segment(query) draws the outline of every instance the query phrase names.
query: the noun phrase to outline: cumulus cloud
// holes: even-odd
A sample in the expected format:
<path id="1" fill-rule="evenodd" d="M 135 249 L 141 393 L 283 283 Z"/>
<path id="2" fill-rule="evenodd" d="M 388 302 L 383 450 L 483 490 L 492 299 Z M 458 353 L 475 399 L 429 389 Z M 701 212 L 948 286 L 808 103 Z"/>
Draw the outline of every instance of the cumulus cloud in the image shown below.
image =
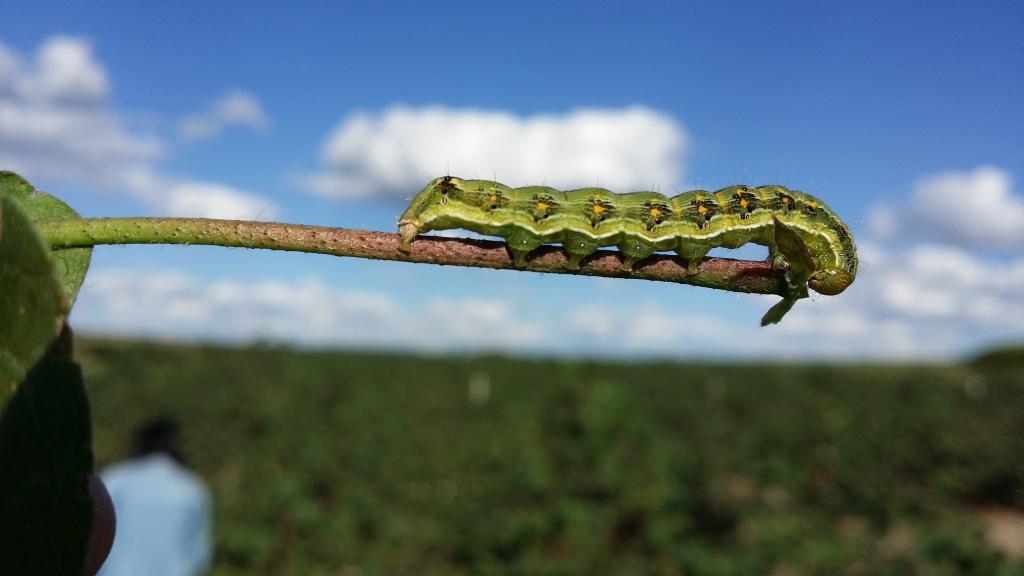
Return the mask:
<path id="1" fill-rule="evenodd" d="M 39 50 L 34 63 L 30 64 L 29 71 L 18 55 L 0 44 L 0 91 L 26 99 L 47 102 L 96 102 L 105 98 L 109 90 L 105 71 L 92 57 L 90 45 L 83 40 L 64 36 L 55 36 L 46 41 Z"/>
<path id="2" fill-rule="evenodd" d="M 981 166 L 969 171 L 951 171 L 919 177 L 905 201 L 874 206 L 869 215 L 870 226 L 866 237 L 858 239 L 862 264 L 857 281 L 847 292 L 835 299 L 825 298 L 815 307 L 798 306 L 779 329 L 783 331 L 800 330 L 878 355 L 947 357 L 971 347 L 1002 340 L 1020 340 L 1024 323 L 1024 259 L 1020 256 L 1024 243 L 1024 197 L 1014 192 L 1010 174 L 995 166 Z"/>
<path id="3" fill-rule="evenodd" d="M 1010 175 L 1005 170 L 992 166 L 981 166 L 966 172 L 951 171 L 924 177 L 916 182 L 908 203 L 904 205 L 875 206 L 871 214 L 872 230 L 883 238 L 912 237 L 941 241 L 971 248 L 1024 249 L 1024 196 L 1014 192 Z"/>
<path id="4" fill-rule="evenodd" d="M 98 332 L 210 338 L 241 341 L 266 338 L 316 345 L 343 345 L 381 347 L 405 347 L 423 350 L 478 349 L 486 347 L 510 348 L 545 341 L 544 325 L 533 319 L 519 319 L 510 303 L 504 300 L 481 298 L 431 298 L 419 304 L 402 303 L 387 293 L 333 289 L 315 278 L 245 282 L 230 279 L 208 280 L 171 270 L 151 270 L 142 275 L 136 270 L 91 270 L 75 310 L 74 324 L 84 330 Z"/>
<path id="5" fill-rule="evenodd" d="M 668 190 L 680 182 L 682 161 L 689 141 L 685 130 L 673 117 L 641 106 L 619 109 L 581 109 L 562 114 L 544 114 L 522 117 L 504 111 L 447 108 L 442 106 L 418 107 L 396 106 L 379 113 L 360 112 L 347 116 L 330 135 L 322 148 L 323 170 L 306 180 L 311 190 L 325 196 L 343 198 L 379 196 L 407 197 L 419 189 L 428 178 L 449 174 L 470 178 L 504 178 L 509 185 L 544 184 L 559 187 L 600 185 L 616 190 L 663 188 Z"/>
<path id="6" fill-rule="evenodd" d="M 1007 262 L 981 259 L 978 254 L 950 246 L 923 245 L 913 249 L 898 259 L 896 269 L 880 281 L 881 289 L 880 296 L 888 311 L 921 318 L 947 319 L 954 318 L 981 326 L 1001 326 L 1012 328 L 1024 326 L 1024 258 L 1013 259 Z"/>
<path id="7" fill-rule="evenodd" d="M 529 295 L 507 297 L 429 295 L 413 299 L 386 292 L 335 288 L 315 277 L 280 280 L 207 279 L 171 270 L 94 269 L 90 272 L 71 321 L 85 332 L 219 339 L 239 342 L 268 339 L 312 345 L 398 348 L 427 351 L 498 350 L 524 353 L 577 354 L 605 357 L 630 357 L 808 359 L 956 359 L 979 346 L 1019 336 L 1024 320 L 1024 257 L 1011 262 L 979 261 L 963 249 L 924 244 L 905 253 L 894 252 L 871 260 L 854 285 L 840 297 L 817 297 L 799 302 L 780 325 L 761 329 L 756 320 L 779 298 L 703 294 L 700 306 L 695 306 L 696 291 L 675 301 L 645 300 L 627 292 L 611 299 L 579 298 L 539 308 Z M 712 298 L 731 300 L 726 306 L 740 312 L 725 317 L 722 303 L 708 304 Z"/>
<path id="8" fill-rule="evenodd" d="M 1002 257 L 947 244 L 920 243 L 907 246 L 883 242 L 869 235 L 860 241 L 861 265 L 857 280 L 847 291 L 837 297 L 816 296 L 799 302 L 779 325 L 766 328 L 756 327 L 757 318 L 779 299 L 775 296 L 735 297 L 735 303 L 724 306 L 710 301 L 723 295 L 704 294 L 701 305 L 716 311 L 705 314 L 688 306 L 676 307 L 667 302 L 631 302 L 624 309 L 621 296 L 614 301 L 581 303 L 561 317 L 550 318 L 552 327 L 565 326 L 576 342 L 586 342 L 586 350 L 604 349 L 627 354 L 651 354 L 678 357 L 745 357 L 781 360 L 816 358 L 857 360 L 866 359 L 931 359 L 954 361 L 979 348 L 999 342 L 1020 341 L 1024 324 L 1024 256 Z M 738 308 L 747 311 L 739 316 L 723 317 L 723 308 Z"/>
<path id="9" fill-rule="evenodd" d="M 721 356 L 726 350 L 715 345 L 725 343 L 735 332 L 735 328 L 714 317 L 691 313 L 681 313 L 677 308 L 652 302 L 631 303 L 626 309 L 609 301 L 578 305 L 566 313 L 564 324 L 576 337 L 583 336 L 603 350 L 618 350 L 631 353 L 647 353 L 696 356 Z M 701 347 L 693 347 L 694 342 L 701 342 Z"/>
<path id="10" fill-rule="evenodd" d="M 269 339 L 311 345 L 399 348 L 427 351 L 513 351 L 523 353 L 585 353 L 605 356 L 650 355 L 679 356 L 723 356 L 734 351 L 723 344 L 736 341 L 738 333 L 716 318 L 667 312 L 651 302 L 634 309 L 600 303 L 581 303 L 560 311 L 540 310 L 527 298 L 516 298 L 428 296 L 416 301 L 381 292 L 333 288 L 315 277 L 283 280 L 242 281 L 231 279 L 208 279 L 172 270 L 91 269 L 71 320 L 83 332 L 211 339 L 242 342 Z"/>
<path id="11" fill-rule="evenodd" d="M 59 36 L 47 40 L 39 49 L 34 59 L 28 63 L 0 43 L 0 165 L 35 177 L 84 182 L 103 187 L 111 187 L 119 184 L 121 167 L 148 163 L 162 155 L 163 147 L 157 138 L 130 133 L 105 103 L 109 89 L 104 69 L 93 57 L 90 44 L 82 39 Z"/>
<path id="12" fill-rule="evenodd" d="M 126 188 L 156 210 L 162 215 L 234 219 L 269 220 L 276 217 L 280 211 L 273 202 L 259 195 L 241 191 L 233 187 L 218 183 L 191 180 L 164 175 L 144 165 L 133 169 L 123 171 L 121 175 Z"/>
<path id="13" fill-rule="evenodd" d="M 214 138 L 227 128 L 235 126 L 247 128 L 258 131 L 266 129 L 269 125 L 269 118 L 258 99 L 251 94 L 240 90 L 232 90 L 223 96 L 208 109 L 200 113 L 190 115 L 183 119 L 178 127 L 181 137 L 187 140 L 200 140 Z"/>
<path id="14" fill-rule="evenodd" d="M 263 198 L 239 191 L 235 188 L 217 183 L 188 181 L 170 185 L 164 205 L 167 215 L 212 218 L 270 220 L 277 216 L 278 211 L 272 202 Z"/>
<path id="15" fill-rule="evenodd" d="M 163 174 L 157 168 L 157 162 L 167 154 L 167 146 L 159 137 L 132 129 L 109 104 L 110 86 L 105 69 L 96 58 L 88 41 L 76 37 L 56 36 L 44 41 L 33 58 L 26 58 L 0 43 L 0 168 L 17 171 L 31 180 L 70 183 L 98 191 L 130 194 L 159 214 L 180 214 L 188 207 L 195 216 L 249 217 L 257 213 L 270 214 L 273 208 L 270 202 L 255 195 L 223 185 Z"/>
<path id="16" fill-rule="evenodd" d="M 928 243 L 902 248 L 883 248 L 869 240 L 858 278 L 851 288 L 838 297 L 821 297 L 799 303 L 776 329 L 783 337 L 777 342 L 800 342 L 813 338 L 813 346 L 836 356 L 912 358 L 921 357 L 953 359 L 970 348 L 1001 340 L 1019 338 L 1024 321 L 1024 258 L 989 258 L 956 246 Z"/>

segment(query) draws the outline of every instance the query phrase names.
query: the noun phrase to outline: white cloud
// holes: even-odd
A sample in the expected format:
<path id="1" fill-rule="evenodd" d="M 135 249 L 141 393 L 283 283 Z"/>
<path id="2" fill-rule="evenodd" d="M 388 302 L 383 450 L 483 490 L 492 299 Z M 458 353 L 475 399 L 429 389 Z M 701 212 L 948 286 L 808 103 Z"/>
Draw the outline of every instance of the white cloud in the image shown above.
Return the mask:
<path id="1" fill-rule="evenodd" d="M 916 182 L 908 205 L 904 207 L 892 205 L 874 207 L 871 214 L 872 231 L 884 238 L 909 237 L 936 240 L 973 248 L 987 248 L 1010 249 L 1024 248 L 1024 196 L 1013 193 L 1011 176 L 1004 170 L 993 166 L 981 166 L 967 172 L 946 172 L 921 178 Z"/>
<path id="2" fill-rule="evenodd" d="M 369 342 L 381 335 L 374 329 L 387 330 L 399 320 L 397 308 L 388 296 L 369 293 L 331 291 L 316 280 L 244 282 L 230 279 L 207 281 L 179 272 L 159 270 L 108 270 L 91 270 L 74 313 L 80 328 L 119 333 L 195 336 L 244 340 L 266 337 L 312 342 L 326 340 L 353 341 L 362 336 Z"/>
<path id="3" fill-rule="evenodd" d="M 818 297 L 800 302 L 774 330 L 783 337 L 776 341 L 781 344 L 798 344 L 812 350 L 832 350 L 834 356 L 911 358 L 920 357 L 953 359 L 967 349 L 1003 339 L 1021 338 L 1024 322 L 1024 256 L 1009 260 L 999 258 L 987 259 L 961 248 L 937 244 L 924 244 L 902 249 L 891 247 L 888 253 L 869 241 L 867 253 L 875 256 L 864 259 L 857 280 L 847 291 L 837 297 Z"/>
<path id="4" fill-rule="evenodd" d="M 125 185 L 138 197 L 144 200 L 163 215 L 235 219 L 268 220 L 275 218 L 279 212 L 275 204 L 266 198 L 218 183 L 187 180 L 160 174 L 147 167 L 140 167 L 133 170 L 125 170 L 122 174 Z"/>
<path id="5" fill-rule="evenodd" d="M 481 298 L 434 298 L 420 304 L 401 303 L 388 294 L 331 288 L 314 278 L 284 281 L 268 280 L 249 282 L 226 279 L 209 281 L 171 270 L 106 270 L 91 270 L 74 311 L 73 325 L 85 331 L 187 337 L 201 337 L 243 341 L 268 338 L 318 345 L 339 344 L 378 347 L 406 347 L 423 350 L 510 348 L 532 343 L 543 344 L 546 338 L 542 325 L 531 319 L 517 319 L 509 301 Z"/>
<path id="6" fill-rule="evenodd" d="M 72 323 L 81 331 L 246 341 L 268 338 L 311 345 L 343 345 L 365 347 L 399 347 L 428 351 L 469 350 L 624 355 L 723 356 L 734 351 L 723 344 L 735 340 L 734 331 L 715 318 L 672 313 L 651 303 L 635 309 L 583 303 L 555 313 L 532 306 L 528 299 L 432 296 L 417 302 L 383 293 L 332 288 L 316 278 L 246 282 L 231 279 L 209 280 L 169 270 L 95 269 L 91 270 L 75 308 Z"/>
<path id="7" fill-rule="evenodd" d="M 97 191 L 125 193 L 141 201 L 158 214 L 182 214 L 184 210 L 196 210 L 189 215 L 215 215 L 227 217 L 248 217 L 261 212 L 266 215 L 273 211 L 270 201 L 225 185 L 162 174 L 155 165 L 166 153 L 166 145 L 159 137 L 130 129 L 108 102 L 110 88 L 105 69 L 95 57 L 90 42 L 80 38 L 56 36 L 43 42 L 34 58 L 26 59 L 0 43 L 0 168 L 13 170 L 32 180 L 75 184 Z"/>
<path id="8" fill-rule="evenodd" d="M 551 300 L 541 309 L 528 294 L 518 297 L 424 295 L 422 299 L 375 291 L 335 288 L 316 278 L 248 281 L 202 278 L 168 270 L 92 269 L 74 311 L 73 324 L 82 331 L 247 341 L 266 338 L 309 345 L 402 348 L 427 351 L 488 350 L 609 357 L 639 356 L 792 359 L 900 359 L 929 358 L 950 360 L 987 343 L 1020 337 L 1024 318 L 1024 257 L 1008 263 L 978 261 L 962 250 L 930 244 L 872 262 L 847 292 L 837 297 L 818 297 L 801 301 L 779 325 L 760 329 L 756 320 L 779 298 L 702 294 L 702 310 L 691 306 L 698 289 L 673 301 L 638 300 L 632 291 L 608 299 Z M 739 314 L 722 315 L 725 307 L 737 308 Z"/>
<path id="9" fill-rule="evenodd" d="M 581 304 L 566 313 L 565 326 L 578 337 L 585 337 L 595 346 L 604 350 L 619 353 L 631 353 L 700 356 L 719 356 L 728 351 L 717 345 L 727 342 L 736 329 L 714 317 L 690 313 L 680 313 L 679 309 L 667 303 L 647 302 L 631 302 L 626 308 L 610 302 Z M 692 346 L 698 342 L 703 345 L 699 348 Z"/>
<path id="10" fill-rule="evenodd" d="M 816 307 L 798 306 L 783 323 L 782 330 L 802 329 L 800 323 L 806 321 L 806 330 L 832 337 L 820 324 L 858 313 L 863 328 L 848 339 L 847 346 L 875 355 L 944 357 L 999 340 L 1020 340 L 1024 335 L 1024 257 L 1020 256 L 1024 241 L 1024 197 L 1013 192 L 1012 181 L 1007 171 L 991 166 L 982 166 L 966 172 L 950 171 L 918 178 L 906 202 L 874 206 L 869 217 L 871 225 L 867 238 L 858 239 L 862 264 L 857 282 L 847 292 Z"/>
<path id="11" fill-rule="evenodd" d="M 182 216 L 216 218 L 267 220 L 273 219 L 278 213 L 272 202 L 221 184 L 205 182 L 183 182 L 171 186 L 168 191 L 165 206 L 166 213 L 171 216 Z"/>
<path id="12" fill-rule="evenodd" d="M 447 343 L 474 349 L 536 349 L 547 344 L 551 334 L 540 319 L 521 317 L 515 310 L 516 303 L 505 300 L 471 297 L 456 299 L 444 297 L 430 299 L 424 307 L 409 314 L 423 345 L 443 346 Z"/>
<path id="13" fill-rule="evenodd" d="M 207 110 L 200 113 L 187 116 L 179 125 L 179 130 L 182 137 L 188 140 L 199 140 L 213 138 L 220 134 L 224 129 L 234 126 L 243 127 L 258 131 L 266 129 L 269 125 L 269 118 L 258 99 L 249 93 L 239 90 L 232 90 L 223 96 Z"/>
<path id="14" fill-rule="evenodd" d="M 31 70 L 26 71 L 20 57 L 0 44 L 0 93 L 13 94 L 22 99 L 40 102 L 94 102 L 104 100 L 109 90 L 105 70 L 93 59 L 90 44 L 81 39 L 64 36 L 53 36 L 40 47 Z"/>
<path id="15" fill-rule="evenodd" d="M 47 40 L 40 48 L 33 62 L 23 62 L 19 56 L 0 44 L 0 166 L 36 177 L 88 183 L 105 188 L 116 186 L 120 179 L 121 167 L 148 163 L 162 155 L 163 147 L 158 138 L 130 133 L 105 103 L 108 88 L 105 71 L 93 57 L 89 43 L 79 39 L 59 36 Z"/>
<path id="16" fill-rule="evenodd" d="M 59 100 L 89 102 L 102 100 L 109 93 L 105 71 L 92 57 L 90 47 L 79 40 L 68 37 L 55 37 L 46 42 L 39 52 L 37 74 L 33 77 L 28 77 L 25 85 L 26 91 L 38 97 L 54 101 Z"/>
<path id="17" fill-rule="evenodd" d="M 592 338 L 608 338 L 616 333 L 619 319 L 604 306 L 585 305 L 578 308 L 567 315 L 567 327 L 572 331 L 587 335 Z"/>
<path id="18" fill-rule="evenodd" d="M 397 106 L 380 113 L 359 112 L 346 117 L 330 135 L 322 149 L 323 171 L 308 178 L 308 186 L 320 195 L 345 198 L 383 195 L 409 196 L 431 178 L 449 173 L 468 178 L 504 178 L 509 185 L 545 184 L 561 188 L 598 185 L 619 191 L 658 188 L 669 190 L 683 179 L 680 170 L 689 140 L 683 127 L 670 116 L 641 106 L 619 109 L 580 109 L 564 114 L 546 114 L 522 117 L 503 111 L 447 108 L 440 106 L 417 108 Z"/>

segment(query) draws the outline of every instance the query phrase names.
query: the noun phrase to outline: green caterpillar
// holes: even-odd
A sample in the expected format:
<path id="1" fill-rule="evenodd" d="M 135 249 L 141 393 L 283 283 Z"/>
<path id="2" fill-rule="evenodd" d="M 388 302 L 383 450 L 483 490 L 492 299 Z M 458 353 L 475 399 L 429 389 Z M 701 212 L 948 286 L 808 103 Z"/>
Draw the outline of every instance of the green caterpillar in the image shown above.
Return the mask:
<path id="1" fill-rule="evenodd" d="M 847 226 L 821 201 L 809 195 L 777 185 L 754 187 L 734 185 L 716 191 L 692 190 L 670 197 L 654 192 L 616 194 L 600 187 L 564 191 L 542 186 L 512 188 L 493 181 L 467 180 L 447 176 L 435 179 L 417 194 L 399 220 L 402 250 L 407 250 L 417 234 L 431 230 L 460 228 L 505 239 L 517 266 L 524 266 L 528 253 L 546 243 L 561 243 L 568 256 L 570 268 L 578 268 L 582 260 L 603 246 L 616 246 L 623 256 L 623 268 L 630 271 L 634 264 L 659 251 L 674 251 L 686 262 L 689 273 L 695 273 L 702 258 L 714 247 L 737 248 L 749 242 L 768 246 L 772 264 L 787 266 L 791 292 L 781 304 L 789 304 L 765 317 L 764 323 L 777 322 L 797 298 L 805 297 L 807 286 L 824 295 L 839 294 L 854 281 L 858 262 L 854 241 Z"/>

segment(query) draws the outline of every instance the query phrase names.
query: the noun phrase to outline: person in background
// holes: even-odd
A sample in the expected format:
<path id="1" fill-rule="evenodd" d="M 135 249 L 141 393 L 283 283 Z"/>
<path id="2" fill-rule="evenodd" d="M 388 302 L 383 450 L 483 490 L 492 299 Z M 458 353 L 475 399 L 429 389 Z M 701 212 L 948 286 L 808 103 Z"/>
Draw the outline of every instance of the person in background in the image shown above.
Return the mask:
<path id="1" fill-rule="evenodd" d="M 211 543 L 210 496 L 202 480 L 186 468 L 180 446 L 178 425 L 172 420 L 162 417 L 145 424 L 135 433 L 132 458 L 108 467 L 101 474 L 113 503 L 118 521 L 112 549 L 98 576 L 191 576 L 206 571 L 211 561 Z"/>

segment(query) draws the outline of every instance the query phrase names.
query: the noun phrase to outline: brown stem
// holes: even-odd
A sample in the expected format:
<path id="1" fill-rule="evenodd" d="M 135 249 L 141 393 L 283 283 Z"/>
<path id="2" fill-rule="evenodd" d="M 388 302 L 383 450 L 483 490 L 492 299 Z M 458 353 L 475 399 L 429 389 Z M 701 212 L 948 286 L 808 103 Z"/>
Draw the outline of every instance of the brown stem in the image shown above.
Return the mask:
<path id="1" fill-rule="evenodd" d="M 54 249 L 110 244 L 195 244 L 296 251 L 373 259 L 500 269 L 515 269 L 504 242 L 440 237 L 421 237 L 413 242 L 408 253 L 399 250 L 399 234 L 301 225 L 246 221 L 181 218 L 98 218 L 39 221 L 36 225 Z M 584 260 L 579 270 L 569 270 L 565 253 L 556 246 L 544 246 L 532 253 L 523 271 L 653 280 L 679 283 L 747 293 L 787 295 L 783 272 L 762 261 L 746 261 L 722 258 L 705 258 L 695 274 L 687 274 L 685 266 L 674 256 L 659 254 L 640 262 L 632 272 L 622 270 L 618 252 L 603 250 Z"/>

